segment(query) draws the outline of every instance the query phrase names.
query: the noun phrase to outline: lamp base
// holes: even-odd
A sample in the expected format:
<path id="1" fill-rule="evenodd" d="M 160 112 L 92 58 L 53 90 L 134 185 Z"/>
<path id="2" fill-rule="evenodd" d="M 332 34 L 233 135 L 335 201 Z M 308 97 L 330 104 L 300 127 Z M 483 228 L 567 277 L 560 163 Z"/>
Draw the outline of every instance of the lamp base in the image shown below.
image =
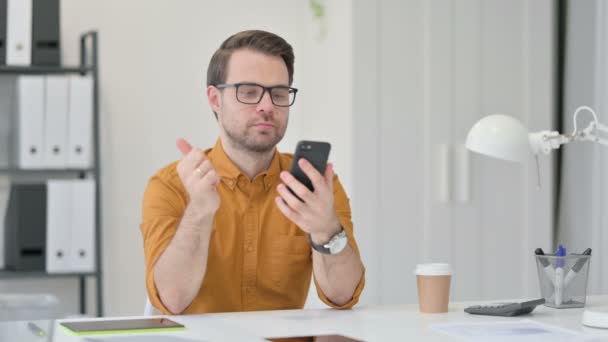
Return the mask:
<path id="1" fill-rule="evenodd" d="M 608 329 L 608 307 L 603 309 L 596 309 L 592 310 L 586 309 L 583 314 L 582 321 L 583 325 L 595 328 L 599 328 Z"/>

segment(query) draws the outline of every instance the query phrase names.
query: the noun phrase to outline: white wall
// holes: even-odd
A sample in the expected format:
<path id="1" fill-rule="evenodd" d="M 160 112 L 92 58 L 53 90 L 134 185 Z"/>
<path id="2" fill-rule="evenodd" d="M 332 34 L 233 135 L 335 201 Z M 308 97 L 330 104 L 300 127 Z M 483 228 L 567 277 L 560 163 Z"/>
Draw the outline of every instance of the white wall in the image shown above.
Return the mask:
<path id="1" fill-rule="evenodd" d="M 564 244 L 569 252 L 579 252 L 589 247 L 594 250 L 590 265 L 588 293 L 595 294 L 605 294 L 608 290 L 608 273 L 606 269 L 608 262 L 608 253 L 605 248 L 608 243 L 608 233 L 606 229 L 608 221 L 608 205 L 606 173 L 608 169 L 608 148 L 591 142 L 575 142 L 562 147 L 562 157 L 561 190 L 559 208 L 559 242 Z M 594 109 L 600 122 L 606 124 L 608 120 L 608 67 L 606 63 L 608 56 L 608 3 L 601 0 L 593 1 L 568 1 L 568 10 L 566 40 L 564 105 L 561 117 L 564 133 L 570 134 L 573 129 L 573 114 L 578 106 L 587 105 Z M 577 129 L 585 129 L 592 119 L 592 115 L 584 111 L 578 115 Z M 606 134 L 600 134 L 604 139 Z"/>
<path id="2" fill-rule="evenodd" d="M 523 120 L 532 130 L 549 129 L 555 125 L 553 106 L 553 5 L 552 1 L 450 0 L 390 0 L 371 2 L 361 0 L 354 3 L 354 116 L 354 161 L 355 217 L 374 232 L 366 232 L 368 277 L 367 294 L 371 301 L 389 304 L 416 302 L 416 284 L 412 272 L 417 262 L 450 262 L 455 269 L 451 294 L 454 300 L 535 296 L 538 292 L 533 250 L 537 247 L 548 248 L 552 240 L 553 172 L 550 159 L 542 159 L 541 164 L 545 182 L 541 191 L 537 191 L 534 164 L 522 166 L 465 153 L 463 146 L 469 128 L 480 118 L 491 113 L 505 113 Z"/>
<path id="3" fill-rule="evenodd" d="M 266 1 L 262 3 L 247 1 L 202 1 L 188 0 L 172 1 L 62 0 L 62 30 L 64 63 L 75 64 L 78 60 L 78 34 L 92 28 L 99 31 L 100 47 L 101 141 L 103 228 L 103 259 L 105 307 L 107 315 L 139 314 L 142 310 L 145 296 L 143 253 L 139 227 L 142 195 L 148 179 L 160 167 L 180 157 L 173 143 L 177 137 L 184 137 L 201 147 L 211 147 L 217 136 L 216 122 L 207 104 L 204 92 L 207 64 L 212 54 L 223 40 L 237 31 L 254 28 L 272 31 L 286 38 L 293 46 L 296 54 L 294 86 L 301 89 L 291 115 L 290 127 L 280 149 L 290 152 L 300 138 L 331 140 L 333 160 L 347 190 L 351 190 L 351 94 L 348 87 L 351 80 L 351 54 L 350 1 L 332 1 L 327 3 L 328 33 L 324 40 L 318 40 L 318 24 L 314 20 L 307 1 Z"/>

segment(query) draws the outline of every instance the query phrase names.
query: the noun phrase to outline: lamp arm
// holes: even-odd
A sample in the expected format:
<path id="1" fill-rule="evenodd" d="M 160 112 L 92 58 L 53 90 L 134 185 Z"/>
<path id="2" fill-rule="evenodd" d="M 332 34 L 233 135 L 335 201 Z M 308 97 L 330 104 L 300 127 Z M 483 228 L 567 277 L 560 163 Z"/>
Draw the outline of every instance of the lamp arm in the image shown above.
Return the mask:
<path id="1" fill-rule="evenodd" d="M 573 140 L 573 136 L 563 135 L 556 131 L 541 131 L 537 132 L 529 133 L 529 140 L 532 151 L 535 156 L 541 153 L 545 154 L 549 154 L 552 150 L 557 149 L 562 145 L 570 142 Z"/>
<path id="2" fill-rule="evenodd" d="M 593 109 L 588 106 L 582 105 L 584 106 L 579 106 L 575 111 L 573 115 L 573 131 L 571 135 L 571 136 L 575 136 L 577 133 L 577 117 L 580 112 L 584 110 L 588 111 L 593 117 L 593 122 L 598 123 L 599 123 L 597 116 L 597 115 Z M 586 128 L 589 129 L 589 127 Z"/>
<path id="3" fill-rule="evenodd" d="M 573 132 L 569 135 L 561 134 L 556 131 L 542 131 L 528 134 L 532 151 L 536 155 L 542 152 L 544 154 L 548 154 L 554 149 L 558 149 L 561 145 L 566 144 L 572 141 L 590 141 L 598 143 L 602 145 L 608 146 L 608 139 L 600 137 L 598 133 L 603 133 L 608 134 L 608 126 L 605 125 L 599 122 L 597 115 L 593 109 L 587 106 L 580 106 L 575 111 L 573 117 Z M 577 115 L 583 111 L 587 111 L 592 115 L 593 119 L 585 129 L 581 130 L 577 130 Z"/>
<path id="4" fill-rule="evenodd" d="M 590 141 L 598 143 L 602 145 L 608 146 L 608 139 L 605 139 L 599 136 L 598 132 L 604 133 L 608 133 L 608 126 L 604 125 L 597 121 L 593 121 L 584 129 L 574 134 L 574 140 L 579 141 Z"/>

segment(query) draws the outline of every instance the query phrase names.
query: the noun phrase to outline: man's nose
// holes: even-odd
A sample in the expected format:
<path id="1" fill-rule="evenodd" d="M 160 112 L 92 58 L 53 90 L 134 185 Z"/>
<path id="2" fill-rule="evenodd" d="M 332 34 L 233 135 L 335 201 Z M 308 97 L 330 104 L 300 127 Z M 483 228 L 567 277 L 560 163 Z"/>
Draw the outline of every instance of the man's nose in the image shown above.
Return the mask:
<path id="1" fill-rule="evenodd" d="M 271 96 L 270 92 L 266 91 L 263 96 L 261 100 L 258 104 L 257 107 L 257 111 L 268 112 L 266 113 L 270 112 L 274 109 L 274 105 L 272 102 Z"/>

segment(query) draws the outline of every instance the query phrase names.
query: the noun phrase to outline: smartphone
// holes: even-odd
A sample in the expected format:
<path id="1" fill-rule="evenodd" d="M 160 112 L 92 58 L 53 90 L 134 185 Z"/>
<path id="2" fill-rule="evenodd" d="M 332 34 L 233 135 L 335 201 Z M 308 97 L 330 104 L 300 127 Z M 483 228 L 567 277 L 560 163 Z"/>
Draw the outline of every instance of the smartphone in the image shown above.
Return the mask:
<path id="1" fill-rule="evenodd" d="M 302 157 L 308 161 L 323 175 L 325 172 L 331 146 L 328 142 L 308 141 L 298 141 L 291 167 L 291 174 L 309 189 L 314 192 L 314 187 L 311 181 L 308 177 L 302 170 L 298 164 L 298 162 Z"/>
<path id="2" fill-rule="evenodd" d="M 344 336 L 345 335 L 318 335 L 314 336 L 291 337 L 277 338 L 267 338 L 266 341 L 277 342 L 363 342 L 363 341 Z"/>

